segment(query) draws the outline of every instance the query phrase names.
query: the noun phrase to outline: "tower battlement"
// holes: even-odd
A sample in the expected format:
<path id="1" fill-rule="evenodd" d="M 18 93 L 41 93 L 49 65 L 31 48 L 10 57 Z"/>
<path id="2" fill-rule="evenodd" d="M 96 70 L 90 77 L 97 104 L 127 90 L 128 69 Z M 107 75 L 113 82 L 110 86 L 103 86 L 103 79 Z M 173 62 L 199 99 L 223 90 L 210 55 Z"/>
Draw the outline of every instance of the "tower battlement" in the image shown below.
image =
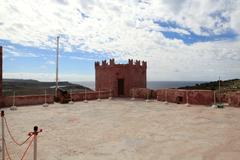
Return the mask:
<path id="1" fill-rule="evenodd" d="M 133 61 L 133 59 L 128 59 L 128 63 L 126 64 L 117 64 L 115 63 L 115 59 L 110 59 L 108 64 L 107 60 L 103 60 L 102 62 L 96 61 L 95 64 L 95 68 L 100 67 L 106 67 L 121 66 L 133 66 L 146 68 L 147 66 L 147 65 L 146 61 L 141 61 L 139 60 Z"/>

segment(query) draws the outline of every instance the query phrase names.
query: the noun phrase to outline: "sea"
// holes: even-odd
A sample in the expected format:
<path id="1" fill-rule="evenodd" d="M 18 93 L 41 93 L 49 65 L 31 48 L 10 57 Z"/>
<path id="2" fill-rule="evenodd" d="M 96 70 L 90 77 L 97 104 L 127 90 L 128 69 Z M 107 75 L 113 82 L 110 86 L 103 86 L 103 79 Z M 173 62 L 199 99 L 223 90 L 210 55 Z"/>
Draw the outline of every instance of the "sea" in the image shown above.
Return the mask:
<path id="1" fill-rule="evenodd" d="M 147 88 L 154 89 L 155 91 L 155 89 L 172 88 L 176 88 L 188 86 L 193 86 L 197 84 L 205 83 L 205 81 L 148 81 L 147 84 Z M 90 89 L 95 90 L 95 82 L 93 81 L 84 81 L 80 82 L 71 82 L 77 84 L 90 88 Z"/>

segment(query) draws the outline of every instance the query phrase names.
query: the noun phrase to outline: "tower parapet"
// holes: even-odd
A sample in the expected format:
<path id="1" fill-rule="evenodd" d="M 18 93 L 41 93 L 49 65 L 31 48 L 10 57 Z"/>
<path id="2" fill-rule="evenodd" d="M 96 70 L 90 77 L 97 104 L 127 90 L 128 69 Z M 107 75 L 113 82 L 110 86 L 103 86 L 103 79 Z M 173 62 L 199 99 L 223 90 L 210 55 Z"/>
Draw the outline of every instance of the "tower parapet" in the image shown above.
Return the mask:
<path id="1" fill-rule="evenodd" d="M 107 60 L 102 60 L 101 64 L 99 61 L 96 61 L 95 64 L 95 68 L 98 67 L 106 67 L 110 66 L 108 67 L 117 66 L 133 66 L 146 68 L 147 66 L 147 65 L 146 61 L 142 61 L 142 63 L 140 60 L 136 60 L 134 63 L 133 59 L 128 59 L 128 63 L 126 64 L 117 64 L 115 63 L 115 59 L 110 59 L 108 64 Z"/>
<path id="2" fill-rule="evenodd" d="M 115 65 L 115 60 L 114 59 L 110 59 L 110 65 Z"/>

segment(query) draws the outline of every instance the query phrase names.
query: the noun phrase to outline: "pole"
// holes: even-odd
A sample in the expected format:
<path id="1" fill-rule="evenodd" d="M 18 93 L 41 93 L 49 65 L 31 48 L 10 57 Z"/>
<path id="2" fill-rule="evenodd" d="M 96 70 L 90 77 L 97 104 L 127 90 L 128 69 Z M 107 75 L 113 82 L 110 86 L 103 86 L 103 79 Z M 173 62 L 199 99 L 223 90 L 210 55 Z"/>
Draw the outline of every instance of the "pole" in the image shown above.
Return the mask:
<path id="1" fill-rule="evenodd" d="M 47 98 L 47 90 L 45 88 L 45 92 L 44 95 L 45 93 L 44 98 L 45 104 L 44 102 L 43 107 L 48 107 Z"/>
<path id="2" fill-rule="evenodd" d="M 111 100 L 112 98 L 112 89 L 110 87 L 109 98 L 107 99 Z"/>
<path id="3" fill-rule="evenodd" d="M 15 106 L 15 91 L 13 91 L 13 106 Z"/>
<path id="4" fill-rule="evenodd" d="M 133 87 L 132 94 L 132 98 L 134 98 L 134 89 Z"/>
<path id="5" fill-rule="evenodd" d="M 72 89 L 70 89 L 70 100 L 69 104 L 73 104 L 74 103 L 73 100 L 72 93 Z"/>
<path id="6" fill-rule="evenodd" d="M 149 102 L 150 102 L 149 97 L 149 90 L 147 88 L 147 99 L 144 101 Z"/>
<path id="7" fill-rule="evenodd" d="M 2 127 L 2 160 L 5 160 L 5 143 L 4 130 L 4 112 L 2 109 L 1 113 Z"/>
<path id="8" fill-rule="evenodd" d="M 131 100 L 135 100 L 135 89 L 133 87 L 132 92 L 132 96 Z"/>
<path id="9" fill-rule="evenodd" d="M 37 139 L 38 131 L 38 127 L 36 126 L 34 126 L 34 130 L 33 128 L 34 132 L 33 131 L 34 136 L 34 156 L 33 154 L 34 158 L 33 160 L 37 160 Z"/>
<path id="10" fill-rule="evenodd" d="M 186 106 L 190 106 L 189 101 L 188 90 L 186 90 Z"/>
<path id="11" fill-rule="evenodd" d="M 214 106 L 216 103 L 216 92 L 214 90 Z"/>
<path id="12" fill-rule="evenodd" d="M 168 99 L 167 101 L 168 95 L 167 97 L 168 92 L 167 94 L 167 89 L 165 89 L 165 102 L 163 103 L 168 104 Z"/>
<path id="13" fill-rule="evenodd" d="M 221 89 L 220 86 L 220 75 L 219 78 L 219 84 L 218 88 L 219 92 L 219 103 L 221 103 L 221 97 L 220 92 L 221 94 L 220 89 Z"/>
<path id="14" fill-rule="evenodd" d="M 46 89 L 45 90 L 45 105 L 47 103 L 46 96 L 47 96 Z"/>
<path id="15" fill-rule="evenodd" d="M 99 88 L 98 97 L 100 100 L 100 90 Z"/>
<path id="16" fill-rule="evenodd" d="M 85 98 L 84 103 L 85 103 L 89 102 L 87 101 L 87 97 L 86 93 L 87 95 L 86 91 L 86 87 L 85 90 L 85 96 L 84 100 Z"/>
<path id="17" fill-rule="evenodd" d="M 58 65 L 59 61 L 59 38 L 61 37 L 57 36 L 57 48 L 56 53 L 57 51 L 56 60 L 56 86 L 55 93 L 55 97 L 57 97 L 58 83 L 58 67 L 59 63 Z"/>
<path id="18" fill-rule="evenodd" d="M 167 90 L 165 90 L 165 101 L 167 101 Z"/>

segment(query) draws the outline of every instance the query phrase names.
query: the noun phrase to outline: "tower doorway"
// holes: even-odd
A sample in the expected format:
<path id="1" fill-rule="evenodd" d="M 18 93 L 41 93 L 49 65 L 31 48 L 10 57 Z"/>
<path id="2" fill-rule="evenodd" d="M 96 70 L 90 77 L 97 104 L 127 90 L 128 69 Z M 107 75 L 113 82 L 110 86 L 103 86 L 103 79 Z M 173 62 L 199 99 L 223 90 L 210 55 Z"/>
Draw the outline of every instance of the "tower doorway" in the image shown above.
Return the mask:
<path id="1" fill-rule="evenodd" d="M 118 79 L 118 96 L 123 96 L 124 94 L 124 79 Z"/>

